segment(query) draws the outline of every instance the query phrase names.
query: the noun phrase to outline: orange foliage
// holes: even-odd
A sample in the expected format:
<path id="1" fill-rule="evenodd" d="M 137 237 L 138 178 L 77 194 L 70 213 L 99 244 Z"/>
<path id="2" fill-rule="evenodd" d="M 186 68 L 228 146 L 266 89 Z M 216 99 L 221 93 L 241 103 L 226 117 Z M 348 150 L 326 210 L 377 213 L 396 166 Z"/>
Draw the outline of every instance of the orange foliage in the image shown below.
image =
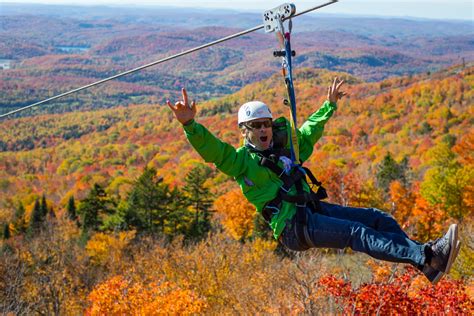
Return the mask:
<path id="1" fill-rule="evenodd" d="M 187 315 L 201 313 L 206 309 L 207 305 L 206 301 L 196 295 L 193 291 L 179 288 L 178 286 L 170 282 L 156 283 L 158 282 L 143 283 L 129 280 L 120 275 L 111 278 L 95 287 L 89 295 L 88 299 L 90 303 L 90 307 L 86 310 L 86 315 Z"/>
<path id="2" fill-rule="evenodd" d="M 420 196 L 416 198 L 415 206 L 413 210 L 413 221 L 415 222 L 417 234 L 417 240 L 422 241 L 427 241 L 440 236 L 443 232 L 445 226 L 444 224 L 446 220 L 446 214 L 436 206 L 431 206 L 425 199 Z"/>
<path id="3" fill-rule="evenodd" d="M 474 129 L 472 129 L 466 133 L 455 146 L 453 146 L 452 150 L 459 155 L 461 163 L 466 164 L 474 165 Z"/>
<path id="4" fill-rule="evenodd" d="M 243 195 L 240 189 L 234 189 L 216 199 L 214 206 L 218 213 L 222 214 L 224 218 L 222 222 L 224 226 L 234 239 L 241 239 L 249 236 L 252 234 L 253 226 L 253 220 L 256 212 L 255 207 L 250 204 Z"/>
<path id="5" fill-rule="evenodd" d="M 409 188 L 405 188 L 399 181 L 392 181 L 389 188 L 390 198 L 393 204 L 393 211 L 392 213 L 402 227 L 405 228 L 411 224 L 410 221 L 413 209 L 415 205 L 415 195 Z"/>
<path id="6" fill-rule="evenodd" d="M 341 169 L 333 164 L 330 164 L 328 167 L 321 171 L 321 175 L 319 177 L 319 181 L 321 181 L 326 189 L 328 193 L 330 201 L 335 203 L 348 205 L 343 203 L 342 192 L 341 187 L 343 176 Z"/>

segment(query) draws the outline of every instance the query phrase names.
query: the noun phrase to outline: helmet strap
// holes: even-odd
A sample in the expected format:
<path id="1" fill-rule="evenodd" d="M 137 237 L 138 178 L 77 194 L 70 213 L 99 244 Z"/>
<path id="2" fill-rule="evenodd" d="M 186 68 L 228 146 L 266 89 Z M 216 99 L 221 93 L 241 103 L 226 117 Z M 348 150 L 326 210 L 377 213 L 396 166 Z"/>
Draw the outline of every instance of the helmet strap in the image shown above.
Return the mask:
<path id="1" fill-rule="evenodd" d="M 257 150 L 256 146 L 250 141 L 251 140 L 247 138 L 249 137 L 245 137 L 244 142 L 244 144 L 245 146 L 250 148 L 254 150 Z"/>

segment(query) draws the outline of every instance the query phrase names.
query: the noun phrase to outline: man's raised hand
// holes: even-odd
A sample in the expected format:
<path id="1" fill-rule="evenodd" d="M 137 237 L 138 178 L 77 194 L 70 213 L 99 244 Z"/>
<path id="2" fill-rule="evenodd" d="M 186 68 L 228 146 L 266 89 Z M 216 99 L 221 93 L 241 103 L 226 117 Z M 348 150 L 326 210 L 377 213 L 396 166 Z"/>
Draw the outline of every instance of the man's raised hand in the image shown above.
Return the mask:
<path id="1" fill-rule="evenodd" d="M 182 100 L 177 101 L 174 106 L 171 104 L 170 99 L 166 102 L 168 106 L 173 112 L 176 118 L 180 123 L 184 125 L 194 119 L 196 112 L 196 105 L 194 100 L 190 105 L 189 103 L 187 93 L 185 88 L 182 88 Z"/>
<path id="2" fill-rule="evenodd" d="M 337 101 L 347 94 L 343 91 L 339 91 L 340 88 L 344 82 L 344 80 L 339 80 L 339 78 L 335 77 L 333 82 L 332 85 L 328 88 L 328 92 L 327 96 L 328 100 L 332 103 L 337 103 Z"/>

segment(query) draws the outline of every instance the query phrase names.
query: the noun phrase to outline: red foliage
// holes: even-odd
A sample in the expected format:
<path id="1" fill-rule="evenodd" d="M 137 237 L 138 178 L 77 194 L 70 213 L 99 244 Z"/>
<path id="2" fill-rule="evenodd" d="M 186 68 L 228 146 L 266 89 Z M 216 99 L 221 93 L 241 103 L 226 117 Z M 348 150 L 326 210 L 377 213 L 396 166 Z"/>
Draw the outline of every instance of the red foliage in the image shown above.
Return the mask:
<path id="1" fill-rule="evenodd" d="M 448 280 L 442 280 L 434 287 L 421 278 L 413 268 L 407 268 L 405 272 L 388 282 L 363 284 L 357 288 L 352 288 L 351 283 L 343 280 L 332 275 L 326 276 L 319 280 L 319 284 L 342 305 L 346 313 L 355 314 L 406 314 L 426 315 L 432 314 L 455 315 L 468 315 L 474 313 L 474 301 L 468 294 L 468 290 L 466 286 L 462 281 Z"/>

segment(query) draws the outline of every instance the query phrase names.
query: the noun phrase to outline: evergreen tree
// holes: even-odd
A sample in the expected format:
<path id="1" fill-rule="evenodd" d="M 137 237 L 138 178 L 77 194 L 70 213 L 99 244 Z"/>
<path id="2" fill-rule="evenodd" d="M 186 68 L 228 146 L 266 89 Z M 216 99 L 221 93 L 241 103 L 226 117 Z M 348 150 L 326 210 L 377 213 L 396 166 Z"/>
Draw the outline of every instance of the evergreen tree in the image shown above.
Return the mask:
<path id="1" fill-rule="evenodd" d="M 10 232 L 9 223 L 5 223 L 7 224 L 4 224 L 3 235 L 3 239 L 6 240 L 10 238 L 11 236 Z"/>
<path id="2" fill-rule="evenodd" d="M 40 227 L 40 225 L 43 220 L 42 212 L 39 200 L 37 199 L 36 198 L 32 213 L 29 226 L 30 230 L 36 229 Z"/>
<path id="3" fill-rule="evenodd" d="M 179 235 L 187 235 L 192 228 L 193 218 L 192 213 L 188 209 L 189 204 L 187 200 L 183 198 L 181 192 L 177 189 L 175 189 L 171 191 L 170 190 L 171 202 L 168 206 L 169 212 L 167 216 L 165 230 L 166 235 L 173 237 Z"/>
<path id="4" fill-rule="evenodd" d="M 126 218 L 128 209 L 128 204 L 126 200 L 121 200 L 115 209 L 114 213 L 104 218 L 103 223 L 99 229 L 106 231 L 126 230 L 130 226 L 127 222 Z"/>
<path id="5" fill-rule="evenodd" d="M 187 174 L 185 180 L 186 183 L 183 189 L 186 193 L 186 197 L 194 215 L 190 231 L 190 237 L 199 238 L 203 237 L 211 228 L 210 215 L 213 199 L 209 189 L 204 185 L 205 181 L 211 176 L 212 169 L 204 165 L 198 165 Z"/>
<path id="6" fill-rule="evenodd" d="M 399 165 L 395 160 L 394 160 L 389 151 L 379 165 L 378 164 L 376 177 L 378 186 L 386 192 L 384 193 L 388 193 L 390 184 L 393 180 L 398 180 L 407 187 L 408 183 L 407 173 L 408 167 L 408 159 L 406 156 Z"/>
<path id="7" fill-rule="evenodd" d="M 399 164 L 400 173 L 400 177 L 398 180 L 406 187 L 408 187 L 409 186 L 413 176 L 411 173 L 409 165 L 409 160 L 408 156 L 404 156 L 404 157 L 400 163 Z"/>
<path id="8" fill-rule="evenodd" d="M 75 220 L 77 219 L 76 209 L 75 200 L 73 195 L 71 195 L 68 201 L 67 208 L 67 210 L 68 218 L 74 221 Z"/>
<path id="9" fill-rule="evenodd" d="M 170 189 L 168 185 L 162 183 L 162 178 L 157 177 L 156 169 L 146 167 L 143 173 L 135 182 L 133 188 L 128 197 L 128 207 L 125 218 L 128 225 L 135 227 L 139 230 L 144 230 L 150 232 L 156 232 L 165 233 L 165 225 L 171 211 L 173 211 L 173 203 L 176 197 Z"/>
<path id="10" fill-rule="evenodd" d="M 125 220 L 126 226 L 137 228 L 139 230 L 143 230 L 146 226 L 144 216 L 140 216 L 139 206 L 141 202 L 139 198 L 138 190 L 134 186 L 132 190 L 128 195 L 127 202 L 128 206 L 125 212 Z"/>
<path id="11" fill-rule="evenodd" d="M 111 200 L 107 195 L 104 190 L 100 185 L 96 183 L 91 190 L 85 199 L 80 201 L 78 208 L 78 212 L 81 216 L 82 228 L 83 232 L 86 232 L 90 230 L 98 230 L 102 223 L 102 217 L 113 212 L 113 204 Z"/>
<path id="12" fill-rule="evenodd" d="M 40 208 L 41 214 L 43 218 L 44 219 L 48 213 L 48 208 L 45 196 L 43 193 L 40 205 Z"/>

